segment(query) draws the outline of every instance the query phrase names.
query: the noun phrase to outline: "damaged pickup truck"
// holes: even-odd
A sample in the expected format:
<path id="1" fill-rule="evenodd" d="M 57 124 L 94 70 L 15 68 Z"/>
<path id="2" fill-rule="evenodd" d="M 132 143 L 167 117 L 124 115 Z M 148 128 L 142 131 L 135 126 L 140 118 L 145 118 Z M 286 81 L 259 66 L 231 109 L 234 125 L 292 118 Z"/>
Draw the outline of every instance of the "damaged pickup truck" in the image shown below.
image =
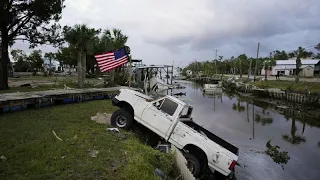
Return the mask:
<path id="1" fill-rule="evenodd" d="M 166 141 L 177 147 L 183 154 L 188 162 L 187 165 L 195 177 L 199 177 L 208 167 L 212 172 L 216 171 L 227 177 L 229 177 L 233 175 L 235 165 L 237 164 L 238 156 L 238 148 L 215 135 L 194 122 L 191 116 L 193 108 L 189 105 L 179 99 L 172 96 L 165 96 L 155 100 L 150 97 L 136 91 L 128 89 L 121 89 L 119 94 L 112 99 L 112 104 L 121 108 L 112 114 L 111 121 L 111 125 L 121 128 L 130 129 L 135 121 L 141 124 L 157 134 Z"/>

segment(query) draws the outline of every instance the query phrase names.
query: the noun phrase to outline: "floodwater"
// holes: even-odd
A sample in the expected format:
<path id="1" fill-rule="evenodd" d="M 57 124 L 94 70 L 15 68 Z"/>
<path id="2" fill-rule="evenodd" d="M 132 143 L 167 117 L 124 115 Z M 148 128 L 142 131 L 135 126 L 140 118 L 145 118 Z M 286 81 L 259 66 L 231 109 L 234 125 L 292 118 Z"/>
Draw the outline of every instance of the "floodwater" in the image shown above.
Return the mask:
<path id="1" fill-rule="evenodd" d="M 302 120 L 278 113 L 273 107 L 270 107 L 265 103 L 261 105 L 254 105 L 248 102 L 239 99 L 237 96 L 224 94 L 215 96 L 211 95 L 204 95 L 200 85 L 190 82 L 183 81 L 182 85 L 186 86 L 186 89 L 177 89 L 173 92 L 186 92 L 187 96 L 181 97 L 194 107 L 193 114 L 193 118 L 196 122 L 217 135 L 238 147 L 239 149 L 239 162 L 242 167 L 236 166 L 236 180 L 320 180 L 320 124 L 308 123 L 308 118 Z M 281 165 L 274 162 L 272 158 L 264 153 L 259 153 L 267 150 L 266 143 L 272 138 L 271 144 L 279 146 L 281 151 L 287 151 L 290 158 L 287 164 Z"/>

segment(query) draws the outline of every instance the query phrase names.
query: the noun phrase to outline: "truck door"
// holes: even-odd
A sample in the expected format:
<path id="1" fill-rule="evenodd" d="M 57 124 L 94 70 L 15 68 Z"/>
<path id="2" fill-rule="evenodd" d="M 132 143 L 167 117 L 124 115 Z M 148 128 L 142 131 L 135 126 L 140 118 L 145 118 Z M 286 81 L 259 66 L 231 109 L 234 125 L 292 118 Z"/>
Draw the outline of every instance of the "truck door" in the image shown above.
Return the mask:
<path id="1" fill-rule="evenodd" d="M 177 108 L 178 108 L 178 104 L 175 102 L 167 98 L 166 98 L 155 102 L 149 105 L 143 113 L 142 118 L 143 120 L 149 128 L 162 137 L 165 137 L 172 124 L 173 118 L 174 115 Z"/>

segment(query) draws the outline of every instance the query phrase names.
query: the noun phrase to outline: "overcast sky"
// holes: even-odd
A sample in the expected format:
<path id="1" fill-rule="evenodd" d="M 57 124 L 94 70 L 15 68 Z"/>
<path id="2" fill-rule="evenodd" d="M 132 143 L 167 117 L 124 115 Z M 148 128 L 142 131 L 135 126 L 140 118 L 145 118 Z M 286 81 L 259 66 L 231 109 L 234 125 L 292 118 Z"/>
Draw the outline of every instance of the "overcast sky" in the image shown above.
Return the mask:
<path id="1" fill-rule="evenodd" d="M 119 28 L 129 37 L 128 44 L 131 48 L 131 52 L 134 59 L 143 59 L 145 64 L 168 64 L 185 65 L 195 60 L 201 61 L 214 59 L 214 49 L 218 49 L 218 56 L 230 57 L 245 53 L 249 56 L 256 56 L 257 42 L 261 42 L 261 55 L 266 56 L 271 50 L 280 49 L 291 51 L 299 46 L 309 47 L 320 42 L 320 0 L 314 0 L 194 0 L 66 0 L 66 7 L 63 12 L 61 24 L 71 26 L 75 24 L 84 23 L 92 27 L 105 29 L 110 28 Z M 27 43 L 17 42 L 13 48 L 19 48 L 29 51 Z M 55 51 L 50 47 L 40 47 L 44 51 Z"/>

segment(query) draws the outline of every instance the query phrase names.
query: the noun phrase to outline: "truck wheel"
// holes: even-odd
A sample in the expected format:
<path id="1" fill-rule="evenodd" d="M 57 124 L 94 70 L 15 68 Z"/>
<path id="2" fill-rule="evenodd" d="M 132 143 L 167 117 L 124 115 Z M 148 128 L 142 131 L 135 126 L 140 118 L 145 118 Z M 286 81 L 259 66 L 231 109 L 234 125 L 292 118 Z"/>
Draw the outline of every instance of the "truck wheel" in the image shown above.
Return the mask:
<path id="1" fill-rule="evenodd" d="M 200 175 L 201 169 L 201 164 L 198 158 L 192 154 L 188 153 L 185 153 L 184 156 L 186 158 L 187 162 L 187 166 L 190 171 L 194 176 L 194 177 L 198 177 Z"/>
<path id="2" fill-rule="evenodd" d="M 130 129 L 132 127 L 133 123 L 133 117 L 130 113 L 123 109 L 119 109 L 112 114 L 111 119 L 111 125 L 115 127 L 126 129 Z"/>

